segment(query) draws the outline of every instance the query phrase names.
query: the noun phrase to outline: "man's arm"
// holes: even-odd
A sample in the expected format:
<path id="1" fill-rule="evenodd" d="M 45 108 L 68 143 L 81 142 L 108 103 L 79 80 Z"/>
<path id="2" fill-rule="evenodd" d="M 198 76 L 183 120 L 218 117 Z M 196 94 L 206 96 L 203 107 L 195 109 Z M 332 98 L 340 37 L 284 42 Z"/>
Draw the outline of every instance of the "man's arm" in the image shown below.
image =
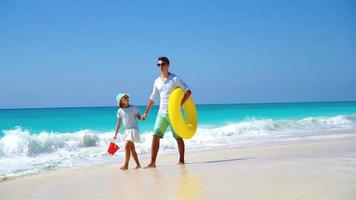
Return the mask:
<path id="1" fill-rule="evenodd" d="M 192 94 L 191 90 L 187 90 L 189 91 L 186 91 L 183 98 L 181 102 L 181 106 L 189 99 Z"/>
<path id="2" fill-rule="evenodd" d="M 146 109 L 144 113 L 141 117 L 141 120 L 145 120 L 146 119 L 149 112 L 154 104 L 154 101 L 151 99 L 149 99 L 149 101 L 147 105 Z"/>
<path id="3" fill-rule="evenodd" d="M 185 92 L 184 96 L 181 102 L 181 106 L 188 100 L 192 93 L 190 89 L 189 89 L 187 85 L 181 78 L 177 76 L 176 79 L 177 86 L 183 89 Z"/>

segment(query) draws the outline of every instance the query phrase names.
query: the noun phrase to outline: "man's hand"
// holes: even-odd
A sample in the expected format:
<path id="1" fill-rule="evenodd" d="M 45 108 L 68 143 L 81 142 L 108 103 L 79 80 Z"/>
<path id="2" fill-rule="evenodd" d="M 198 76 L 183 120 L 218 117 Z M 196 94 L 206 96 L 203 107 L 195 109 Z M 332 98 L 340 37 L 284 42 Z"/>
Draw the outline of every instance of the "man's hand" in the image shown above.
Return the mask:
<path id="1" fill-rule="evenodd" d="M 147 117 L 147 113 L 145 113 L 141 116 L 141 120 L 144 121 Z"/>
<path id="2" fill-rule="evenodd" d="M 183 106 L 184 103 L 189 99 L 192 94 L 191 90 L 187 90 L 189 91 L 186 91 L 181 102 L 181 106 Z"/>

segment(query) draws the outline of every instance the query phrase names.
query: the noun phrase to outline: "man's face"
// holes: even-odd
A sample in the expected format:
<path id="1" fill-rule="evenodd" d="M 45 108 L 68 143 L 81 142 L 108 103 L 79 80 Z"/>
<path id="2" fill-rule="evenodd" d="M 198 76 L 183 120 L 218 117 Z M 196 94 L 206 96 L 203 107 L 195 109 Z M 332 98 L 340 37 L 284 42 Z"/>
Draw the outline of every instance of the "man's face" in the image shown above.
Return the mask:
<path id="1" fill-rule="evenodd" d="M 157 66 L 160 70 L 161 73 L 168 72 L 168 69 L 169 65 L 161 60 L 158 60 L 157 65 Z"/>

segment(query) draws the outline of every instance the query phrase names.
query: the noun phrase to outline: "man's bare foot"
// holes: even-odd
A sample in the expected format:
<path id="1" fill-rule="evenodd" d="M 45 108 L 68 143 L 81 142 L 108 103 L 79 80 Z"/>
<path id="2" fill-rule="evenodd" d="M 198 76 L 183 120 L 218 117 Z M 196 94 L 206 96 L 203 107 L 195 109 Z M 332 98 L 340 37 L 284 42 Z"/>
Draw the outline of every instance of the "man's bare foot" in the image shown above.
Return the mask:
<path id="1" fill-rule="evenodd" d="M 184 165 L 186 163 L 183 161 L 184 162 L 180 161 L 179 161 L 178 160 L 177 165 Z"/>
<path id="2" fill-rule="evenodd" d="M 142 168 L 140 167 L 142 166 L 138 165 L 133 169 L 136 170 Z"/>
<path id="3" fill-rule="evenodd" d="M 124 165 L 119 168 L 124 171 L 124 170 L 128 170 L 128 165 Z"/>
<path id="4" fill-rule="evenodd" d="M 155 163 L 151 163 L 149 164 L 144 168 L 146 169 L 151 168 L 155 168 L 156 166 L 156 164 Z"/>

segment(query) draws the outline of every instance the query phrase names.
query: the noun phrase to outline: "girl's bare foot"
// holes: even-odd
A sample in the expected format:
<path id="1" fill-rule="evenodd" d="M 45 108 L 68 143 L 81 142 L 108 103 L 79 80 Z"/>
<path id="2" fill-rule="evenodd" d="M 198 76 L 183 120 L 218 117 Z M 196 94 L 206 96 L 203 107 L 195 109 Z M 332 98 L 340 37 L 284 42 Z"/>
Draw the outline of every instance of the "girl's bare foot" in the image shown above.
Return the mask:
<path id="1" fill-rule="evenodd" d="M 151 168 L 155 168 L 156 166 L 156 164 L 155 163 L 151 163 L 149 164 L 144 168 L 146 169 Z"/>
<path id="2" fill-rule="evenodd" d="M 140 167 L 142 166 L 138 165 L 133 169 L 136 170 L 142 168 Z"/>
<path id="3" fill-rule="evenodd" d="M 128 165 L 124 165 L 119 168 L 124 171 L 124 170 L 128 170 Z"/>

